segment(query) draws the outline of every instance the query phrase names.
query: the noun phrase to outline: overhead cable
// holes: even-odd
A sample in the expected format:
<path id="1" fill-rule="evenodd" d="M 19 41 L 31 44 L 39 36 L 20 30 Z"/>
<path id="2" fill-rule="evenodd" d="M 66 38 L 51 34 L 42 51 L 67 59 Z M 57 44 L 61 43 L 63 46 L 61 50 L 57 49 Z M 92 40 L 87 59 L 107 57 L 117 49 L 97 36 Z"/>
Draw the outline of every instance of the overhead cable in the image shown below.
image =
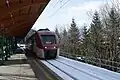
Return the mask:
<path id="1" fill-rule="evenodd" d="M 67 0 L 64 4 L 59 7 L 53 14 L 48 17 L 50 17 L 54 16 L 57 12 L 67 4 L 70 0 Z"/>

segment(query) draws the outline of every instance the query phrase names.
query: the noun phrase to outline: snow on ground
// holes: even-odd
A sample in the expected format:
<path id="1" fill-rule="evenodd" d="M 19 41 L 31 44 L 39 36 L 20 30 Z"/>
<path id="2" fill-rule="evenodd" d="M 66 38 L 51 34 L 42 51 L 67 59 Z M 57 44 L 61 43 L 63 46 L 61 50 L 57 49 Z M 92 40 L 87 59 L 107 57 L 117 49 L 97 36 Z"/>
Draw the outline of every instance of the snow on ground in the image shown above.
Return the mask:
<path id="1" fill-rule="evenodd" d="M 54 60 L 50 60 L 49 62 L 53 64 L 57 67 L 59 68 L 63 71 L 77 80 L 89 80 L 87 79 L 94 80 L 98 80 L 100 79 L 96 79 L 96 78 L 89 75 L 87 75 L 84 73 L 77 70 L 73 68 L 58 62 Z"/>
<path id="2" fill-rule="evenodd" d="M 77 69 L 81 70 L 85 72 L 89 72 L 88 73 L 93 75 L 96 76 L 97 76 L 103 79 L 104 80 L 120 80 L 120 73 L 115 72 L 102 68 L 95 66 L 85 63 L 84 63 L 70 59 L 60 56 L 57 60 L 58 60 L 71 66 Z"/>
<path id="3" fill-rule="evenodd" d="M 73 79 L 69 77 L 69 76 L 62 72 L 57 69 L 45 61 L 43 60 L 40 61 L 46 65 L 46 66 L 52 70 L 58 75 L 65 80 L 73 80 Z"/>
<path id="4" fill-rule="evenodd" d="M 78 80 L 120 80 L 120 73 L 115 72 L 107 70 L 107 69 L 102 68 L 95 66 L 85 63 L 84 63 L 70 59 L 60 56 L 55 60 L 48 60 L 48 62 L 41 60 L 46 66 L 52 70 L 62 78 L 65 80 L 73 80 L 71 79 L 75 80 L 73 79 Z"/>

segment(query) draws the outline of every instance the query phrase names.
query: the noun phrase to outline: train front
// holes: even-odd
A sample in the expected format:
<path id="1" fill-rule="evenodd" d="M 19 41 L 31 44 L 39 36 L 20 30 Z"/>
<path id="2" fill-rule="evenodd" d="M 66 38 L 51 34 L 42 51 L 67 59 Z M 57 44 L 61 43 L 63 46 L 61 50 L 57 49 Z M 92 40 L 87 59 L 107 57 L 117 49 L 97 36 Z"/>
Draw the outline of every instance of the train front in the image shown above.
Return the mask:
<path id="1" fill-rule="evenodd" d="M 49 59 L 53 59 L 57 57 L 59 53 L 58 43 L 58 39 L 55 33 L 53 32 L 45 32 L 45 33 L 40 35 L 43 46 L 44 53 L 44 57 L 48 59 L 49 57 Z"/>

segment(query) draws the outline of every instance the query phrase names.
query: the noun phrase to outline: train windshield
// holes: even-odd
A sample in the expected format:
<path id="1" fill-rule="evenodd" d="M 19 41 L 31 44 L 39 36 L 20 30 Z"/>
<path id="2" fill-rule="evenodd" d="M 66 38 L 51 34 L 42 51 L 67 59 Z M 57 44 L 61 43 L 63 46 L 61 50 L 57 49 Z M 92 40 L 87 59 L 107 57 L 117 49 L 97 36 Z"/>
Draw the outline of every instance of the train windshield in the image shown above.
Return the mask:
<path id="1" fill-rule="evenodd" d="M 56 40 L 55 35 L 41 35 L 42 43 L 45 44 L 56 44 Z"/>

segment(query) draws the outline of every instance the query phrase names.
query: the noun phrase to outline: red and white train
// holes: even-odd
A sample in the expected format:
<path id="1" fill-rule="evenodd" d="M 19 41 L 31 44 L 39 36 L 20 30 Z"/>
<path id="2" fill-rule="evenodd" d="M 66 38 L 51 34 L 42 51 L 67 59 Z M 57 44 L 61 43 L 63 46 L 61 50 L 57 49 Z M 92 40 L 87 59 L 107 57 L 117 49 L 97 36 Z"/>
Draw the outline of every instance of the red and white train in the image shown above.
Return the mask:
<path id="1" fill-rule="evenodd" d="M 36 54 L 39 58 L 48 59 L 55 59 L 59 54 L 59 47 L 58 43 L 59 45 L 57 34 L 56 36 L 55 32 L 49 31 L 49 29 L 41 29 L 37 31 L 31 31 L 33 32 L 29 34 L 32 34 L 26 37 L 27 48 L 35 53 L 36 53 Z"/>

